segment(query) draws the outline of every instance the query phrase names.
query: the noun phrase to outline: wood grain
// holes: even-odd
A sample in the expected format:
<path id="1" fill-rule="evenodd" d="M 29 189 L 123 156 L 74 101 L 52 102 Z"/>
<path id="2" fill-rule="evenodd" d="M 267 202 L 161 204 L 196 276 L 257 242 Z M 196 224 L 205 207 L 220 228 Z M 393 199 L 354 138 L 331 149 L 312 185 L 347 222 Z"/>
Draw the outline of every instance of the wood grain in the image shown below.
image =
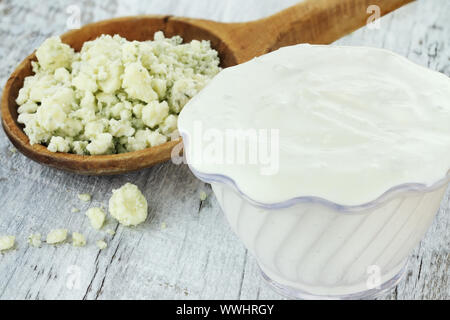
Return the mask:
<path id="1" fill-rule="evenodd" d="M 209 187 L 193 177 L 186 166 L 165 163 L 137 172 L 105 177 L 80 176 L 39 165 L 21 154 L 10 151 L 11 145 L 4 133 L 0 129 L 0 235 L 12 234 L 17 237 L 16 250 L 0 255 L 0 299 L 228 299 L 283 299 L 263 282 L 254 258 L 248 253 L 229 228 Z M 338 41 L 341 45 L 365 45 L 390 49 L 420 64 L 450 76 L 450 21 L 450 2 L 446 0 L 419 0 L 382 18 L 379 29 L 363 28 Z M 76 2 L 81 8 L 82 24 L 118 16 L 150 14 L 175 14 L 231 22 L 261 18 L 294 4 L 295 0 L 264 1 L 260 0 L 235 0 L 221 1 L 199 0 L 106 1 L 98 2 L 81 0 Z M 37 7 L 34 1 L 2 0 L 0 4 L 0 34 L 3 40 L 0 44 L 0 82 L 1 88 L 15 67 L 43 41 L 50 36 L 66 32 L 67 1 L 44 1 Z M 429 231 L 411 257 L 406 278 L 385 299 L 450 299 L 450 189 Z M 137 184 L 148 199 L 150 209 L 148 221 L 134 229 L 121 227 L 109 219 L 106 229 L 111 228 L 117 231 L 114 237 L 92 229 L 83 213 L 90 207 L 106 205 L 113 189 L 129 181 Z M 25 241 L 31 232 L 47 233 L 51 228 L 63 227 L 84 233 L 89 241 L 86 248 L 72 248 L 69 243 L 55 247 L 29 248 Z M 92 203 L 79 202 L 77 193 L 87 192 L 93 195 Z M 95 245 L 95 241 L 105 237 L 109 247 L 101 252 Z M 204 190 L 209 196 L 204 202 L 200 201 L 199 193 Z M 82 210 L 78 213 L 71 213 L 72 206 Z M 77 274 L 79 281 L 70 285 Z M 11 28 L 14 21 L 24 21 Z M 160 229 L 163 222 L 167 224 L 167 229 Z"/>
<path id="2" fill-rule="evenodd" d="M 410 0 L 307 0 L 267 18 L 245 23 L 219 23 L 214 21 L 166 16 L 139 16 L 116 18 L 89 24 L 79 29 L 69 31 L 61 36 L 62 41 L 78 51 L 86 41 L 94 40 L 102 34 L 119 35 L 131 41 L 135 40 L 140 41 L 151 40 L 155 32 L 161 30 L 168 36 L 181 35 L 186 42 L 195 39 L 210 41 L 212 47 L 218 50 L 222 68 L 232 66 L 286 45 L 305 42 L 318 43 L 329 43 L 366 24 L 367 16 L 366 10 L 370 3 L 377 5 L 380 9 L 381 16 L 411 1 Z M 149 167 L 170 159 L 172 149 L 179 141 L 166 143 L 159 146 L 124 154 L 92 156 L 83 156 L 75 154 L 49 152 L 46 147 L 38 144 L 30 145 L 29 140 L 23 131 L 23 126 L 17 122 L 17 105 L 15 101 L 26 77 L 32 75 L 31 62 L 37 60 L 33 53 L 20 63 L 8 80 L 3 91 L 1 102 L 2 125 L 8 137 L 18 150 L 34 161 L 53 167 L 80 174 L 95 175 L 102 175 L 123 173 Z"/>
<path id="3" fill-rule="evenodd" d="M 361 27 L 366 25 L 369 16 L 367 12 L 368 6 L 378 6 L 380 16 L 384 15 L 412 1 L 413 0 L 312 0 L 301 2 L 271 16 L 251 22 L 237 23 L 218 23 L 205 20 L 178 18 L 173 18 L 171 22 L 187 22 L 212 32 L 225 43 L 233 53 L 239 64 L 255 57 L 272 51 L 284 46 L 302 43 L 323 44 L 328 44 Z M 178 28 L 178 32 L 182 32 L 182 28 Z"/>

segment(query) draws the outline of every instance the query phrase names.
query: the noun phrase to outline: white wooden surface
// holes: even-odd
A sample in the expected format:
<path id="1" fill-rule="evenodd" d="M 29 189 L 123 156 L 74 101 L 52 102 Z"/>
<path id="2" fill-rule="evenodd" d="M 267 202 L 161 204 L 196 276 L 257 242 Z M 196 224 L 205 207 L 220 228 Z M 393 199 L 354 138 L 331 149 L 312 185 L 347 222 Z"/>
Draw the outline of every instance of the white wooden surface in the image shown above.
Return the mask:
<path id="1" fill-rule="evenodd" d="M 17 237 L 16 250 L 0 255 L 0 299 L 175 299 L 281 299 L 262 281 L 254 258 L 249 255 L 228 226 L 209 187 L 193 177 L 186 166 L 177 166 L 167 163 L 135 173 L 111 177 L 88 177 L 73 175 L 45 167 L 31 161 L 19 153 L 13 153 L 9 142 L 1 130 L 0 135 L 0 234 L 11 234 Z M 296 0 L 271 1 L 251 0 L 208 0 L 98 1 L 0 0 L 0 83 L 2 87 L 15 66 L 47 37 L 65 32 L 68 6 L 77 5 L 81 11 L 82 23 L 118 16 L 140 14 L 170 14 L 206 18 L 224 21 L 243 21 L 262 17 L 294 4 Z M 371 30 L 364 28 L 338 41 L 342 44 L 366 45 L 391 49 L 421 64 L 450 75 L 450 0 L 421 0 L 383 18 L 379 29 Z M 406 278 L 385 299 L 450 299 L 449 269 L 450 263 L 450 202 L 448 192 L 432 227 L 412 255 Z M 110 220 L 107 225 L 117 231 L 113 237 L 93 230 L 84 215 L 85 210 L 92 206 L 106 205 L 112 190 L 128 181 L 137 184 L 144 192 L 150 204 L 150 215 L 147 222 L 135 229 L 125 228 Z M 86 248 L 73 248 L 69 243 L 56 247 L 43 245 L 40 249 L 28 247 L 26 240 L 31 232 L 46 234 L 50 229 L 63 227 L 84 233 L 89 241 Z M 93 201 L 87 204 L 79 201 L 76 195 L 82 191 L 93 194 Z M 94 242 L 104 237 L 109 245 L 106 250 L 99 251 Z M 199 193 L 203 189 L 209 196 L 206 201 L 200 202 Z M 80 213 L 70 213 L 73 207 L 81 209 Z M 168 226 L 161 230 L 162 222 Z"/>

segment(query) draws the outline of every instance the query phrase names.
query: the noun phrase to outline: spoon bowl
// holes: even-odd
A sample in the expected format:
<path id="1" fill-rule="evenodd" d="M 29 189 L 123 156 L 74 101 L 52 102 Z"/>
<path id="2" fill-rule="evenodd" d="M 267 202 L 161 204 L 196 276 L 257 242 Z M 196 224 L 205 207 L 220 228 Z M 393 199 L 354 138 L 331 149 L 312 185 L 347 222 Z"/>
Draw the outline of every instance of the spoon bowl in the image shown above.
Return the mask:
<path id="1" fill-rule="evenodd" d="M 328 44 L 366 24 L 370 16 L 367 12 L 368 6 L 376 4 L 379 8 L 379 17 L 413 0 L 307 0 L 266 18 L 246 23 L 222 23 L 205 20 L 167 16 L 142 16 L 115 18 L 86 25 L 80 29 L 69 31 L 61 36 L 62 41 L 78 51 L 86 41 L 94 40 L 102 34 L 119 35 L 129 40 L 145 41 L 152 40 L 155 32 L 161 30 L 168 38 L 179 34 L 186 43 L 194 39 L 211 41 L 211 47 L 218 51 L 222 67 L 226 68 L 249 60 L 255 57 L 275 50 L 283 46 L 301 43 Z M 1 100 L 1 114 L 4 131 L 17 149 L 29 158 L 42 164 L 80 174 L 93 175 L 103 175 L 118 174 L 145 168 L 170 159 L 174 147 L 181 143 L 181 139 L 168 142 L 162 145 L 128 153 L 92 156 L 51 152 L 44 146 L 39 144 L 31 145 L 27 136 L 23 131 L 23 126 L 17 122 L 18 113 L 16 99 L 26 77 L 32 75 L 31 61 L 36 61 L 35 53 L 31 53 L 15 70 L 6 83 Z"/>

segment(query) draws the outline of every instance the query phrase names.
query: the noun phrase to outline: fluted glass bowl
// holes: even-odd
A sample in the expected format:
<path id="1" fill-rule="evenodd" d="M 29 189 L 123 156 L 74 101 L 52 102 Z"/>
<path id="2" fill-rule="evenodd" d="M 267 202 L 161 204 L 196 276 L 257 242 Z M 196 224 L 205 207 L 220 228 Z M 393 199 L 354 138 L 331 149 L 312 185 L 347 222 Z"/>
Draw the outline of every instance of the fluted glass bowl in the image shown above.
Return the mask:
<path id="1" fill-rule="evenodd" d="M 334 299 L 357 298 L 373 298 L 389 290 L 399 282 L 404 271 L 409 254 L 425 234 L 438 210 L 450 181 L 450 170 L 443 179 L 430 186 L 414 183 L 401 185 L 391 188 L 376 200 L 357 206 L 343 206 L 321 198 L 313 197 L 298 197 L 279 203 L 268 204 L 254 201 L 241 191 L 236 183 L 229 177 L 223 175 L 202 173 L 190 166 L 191 171 L 201 180 L 211 184 L 215 195 L 232 228 L 248 249 L 256 258 L 264 277 L 276 291 L 293 298 L 330 298 Z M 187 160 L 189 158 L 186 135 L 182 133 Z"/>

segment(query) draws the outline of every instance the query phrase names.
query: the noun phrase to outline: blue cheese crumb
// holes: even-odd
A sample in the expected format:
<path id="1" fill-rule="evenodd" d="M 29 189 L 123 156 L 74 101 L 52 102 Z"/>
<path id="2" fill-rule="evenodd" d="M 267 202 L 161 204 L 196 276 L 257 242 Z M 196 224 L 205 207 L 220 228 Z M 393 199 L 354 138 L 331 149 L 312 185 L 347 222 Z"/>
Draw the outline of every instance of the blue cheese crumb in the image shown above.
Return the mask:
<path id="1" fill-rule="evenodd" d="M 68 231 L 67 229 L 53 229 L 55 230 L 51 230 L 49 234 L 47 235 L 46 240 L 47 244 L 59 244 L 65 241 L 67 237 Z"/>
<path id="2" fill-rule="evenodd" d="M 91 197 L 92 198 L 90 194 L 84 193 L 86 194 L 78 194 L 78 198 L 82 201 L 87 202 L 91 201 Z"/>
<path id="3" fill-rule="evenodd" d="M 106 247 L 107 249 L 107 243 L 103 240 L 98 240 L 96 243 L 97 247 L 101 250 L 105 249 Z"/>
<path id="4" fill-rule="evenodd" d="M 105 222 L 106 214 L 102 208 L 90 208 L 86 213 L 86 215 L 89 219 L 92 227 L 95 229 L 100 230 Z"/>
<path id="5" fill-rule="evenodd" d="M 136 185 L 129 183 L 127 183 L 120 188 L 113 190 L 113 194 L 109 201 L 109 212 L 114 219 L 118 220 L 120 224 L 127 226 L 136 226 L 142 223 L 146 220 L 148 212 L 148 205 L 145 197 Z"/>
<path id="6" fill-rule="evenodd" d="M 33 247 L 37 247 L 36 248 L 40 247 L 42 242 L 41 239 L 41 234 L 39 233 L 34 233 L 36 234 L 31 234 L 28 238 L 28 244 Z"/>
<path id="7" fill-rule="evenodd" d="M 83 247 L 86 245 L 86 241 L 85 237 L 81 233 L 73 232 L 72 235 L 72 245 L 75 247 Z"/>
<path id="8" fill-rule="evenodd" d="M 11 249 L 14 247 L 15 241 L 15 236 L 0 236 L 0 252 L 6 251 Z"/>

